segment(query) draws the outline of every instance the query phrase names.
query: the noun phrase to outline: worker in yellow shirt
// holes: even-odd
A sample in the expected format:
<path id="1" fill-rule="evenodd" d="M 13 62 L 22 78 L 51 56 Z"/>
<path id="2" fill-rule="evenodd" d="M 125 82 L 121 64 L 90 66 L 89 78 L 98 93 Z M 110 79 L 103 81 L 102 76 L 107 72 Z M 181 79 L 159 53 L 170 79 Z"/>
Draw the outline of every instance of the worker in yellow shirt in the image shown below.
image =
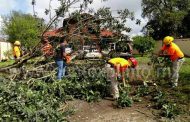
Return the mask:
<path id="1" fill-rule="evenodd" d="M 21 56 L 21 46 L 20 48 L 21 45 L 20 40 L 19 42 L 18 40 L 14 42 L 13 53 L 13 55 L 15 59 L 19 59 Z"/>
<path id="2" fill-rule="evenodd" d="M 122 81 L 124 84 L 125 86 L 125 72 L 127 68 L 132 67 L 130 68 L 135 68 L 137 65 L 138 64 L 136 59 L 135 58 L 131 58 L 127 59 L 118 57 L 117 58 L 113 58 L 109 60 L 108 59 L 108 63 L 106 67 L 107 69 L 107 76 L 110 81 L 111 79 L 111 86 L 113 98 L 116 99 L 119 97 L 119 91 L 118 86 L 120 81 Z"/>
<path id="3" fill-rule="evenodd" d="M 183 53 L 177 45 L 173 42 L 174 38 L 170 36 L 166 36 L 163 40 L 164 45 L 163 46 L 159 52 L 159 55 L 164 53 L 164 52 L 169 56 L 171 61 L 172 61 L 172 70 L 171 79 L 172 87 L 174 87 L 178 86 L 178 82 L 179 74 L 180 67 L 181 67 L 184 61 L 184 55 Z"/>

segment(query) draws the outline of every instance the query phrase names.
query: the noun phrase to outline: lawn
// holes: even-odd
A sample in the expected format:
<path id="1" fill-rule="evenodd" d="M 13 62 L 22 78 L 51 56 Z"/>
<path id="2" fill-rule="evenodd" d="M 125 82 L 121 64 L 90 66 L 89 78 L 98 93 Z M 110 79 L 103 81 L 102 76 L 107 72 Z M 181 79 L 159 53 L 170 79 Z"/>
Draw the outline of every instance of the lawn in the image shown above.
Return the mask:
<path id="1" fill-rule="evenodd" d="M 10 61 L 0 62 L 0 68 L 3 67 L 5 67 L 14 63 L 14 60 L 8 60 Z"/>
<path id="2" fill-rule="evenodd" d="M 178 92 L 178 96 L 179 96 L 181 100 L 188 99 L 190 100 L 190 58 L 186 58 L 185 62 L 184 63 L 181 68 L 180 72 L 179 83 L 180 84 L 177 92 Z M 189 106 L 190 108 L 190 103 Z"/>
<path id="3" fill-rule="evenodd" d="M 142 57 L 135 57 L 137 60 L 139 65 L 145 65 L 151 60 L 146 56 Z"/>

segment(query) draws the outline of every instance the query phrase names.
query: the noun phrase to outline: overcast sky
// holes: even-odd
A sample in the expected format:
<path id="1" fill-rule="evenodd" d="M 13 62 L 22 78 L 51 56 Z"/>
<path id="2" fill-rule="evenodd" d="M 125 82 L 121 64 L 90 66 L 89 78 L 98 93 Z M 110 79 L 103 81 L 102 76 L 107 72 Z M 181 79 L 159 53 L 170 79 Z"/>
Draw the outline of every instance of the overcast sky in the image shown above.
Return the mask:
<path id="1" fill-rule="evenodd" d="M 141 25 L 136 25 L 135 22 L 128 21 L 126 24 L 130 27 L 132 28 L 132 32 L 130 32 L 130 34 L 131 36 L 143 34 L 139 31 L 141 31 L 142 27 L 146 24 L 147 20 L 141 18 L 141 0 L 109 0 L 105 2 L 100 2 L 103 0 L 94 0 L 94 3 L 89 7 L 97 9 L 101 7 L 109 7 L 113 10 L 125 9 L 126 8 L 130 10 L 132 13 L 132 10 L 135 14 L 135 18 L 141 19 Z M 31 2 L 33 0 L 0 0 L 0 15 L 6 15 L 10 13 L 13 10 L 21 11 L 25 13 L 29 13 L 33 14 Z M 48 16 L 44 14 L 45 8 L 48 8 L 49 6 L 49 0 L 36 0 L 36 4 L 35 9 L 37 13 L 38 16 L 41 17 L 45 18 L 46 21 L 48 21 Z M 58 8 L 57 7 L 61 4 L 59 4 L 58 0 L 52 0 L 52 9 Z M 2 19 L 0 16 L 0 27 L 1 29 L 1 25 Z M 54 14 L 53 12 L 52 14 Z"/>

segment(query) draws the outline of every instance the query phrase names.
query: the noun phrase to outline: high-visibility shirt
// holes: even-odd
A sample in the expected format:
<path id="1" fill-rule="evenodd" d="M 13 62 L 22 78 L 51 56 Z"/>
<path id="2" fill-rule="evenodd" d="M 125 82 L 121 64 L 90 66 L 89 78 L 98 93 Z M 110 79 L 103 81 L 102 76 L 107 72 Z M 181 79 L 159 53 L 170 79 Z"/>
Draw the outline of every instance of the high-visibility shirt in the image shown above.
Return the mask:
<path id="1" fill-rule="evenodd" d="M 21 56 L 21 51 L 19 46 L 14 46 L 13 51 L 13 55 L 17 58 Z"/>
<path id="2" fill-rule="evenodd" d="M 114 65 L 115 66 L 117 66 L 119 63 L 121 67 L 128 67 L 130 64 L 126 59 L 122 58 L 117 57 L 119 58 L 113 58 L 108 61 L 110 63 Z"/>
<path id="3" fill-rule="evenodd" d="M 176 44 L 172 42 L 170 46 L 168 48 L 165 44 L 162 48 L 162 51 L 166 51 L 169 56 L 170 54 L 170 59 L 173 61 L 177 60 L 177 59 L 185 57 L 184 56 L 184 55 L 182 51 L 180 49 Z"/>

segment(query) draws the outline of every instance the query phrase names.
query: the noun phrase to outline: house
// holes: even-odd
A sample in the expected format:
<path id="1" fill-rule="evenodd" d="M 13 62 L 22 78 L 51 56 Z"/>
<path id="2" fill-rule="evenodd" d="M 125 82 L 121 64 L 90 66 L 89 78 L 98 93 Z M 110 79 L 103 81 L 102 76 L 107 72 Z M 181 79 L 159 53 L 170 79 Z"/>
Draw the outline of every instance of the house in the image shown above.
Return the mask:
<path id="1" fill-rule="evenodd" d="M 52 39 L 57 40 L 61 38 L 66 35 L 68 41 L 73 43 L 73 45 L 78 46 L 74 48 L 81 49 L 82 51 L 83 47 L 83 46 L 87 46 L 90 45 L 94 47 L 95 46 L 100 51 L 101 51 L 100 46 L 99 47 L 100 41 L 104 38 L 108 38 L 106 39 L 107 41 L 109 37 L 110 38 L 114 37 L 115 35 L 114 33 L 106 29 L 102 29 L 100 28 L 100 24 L 101 20 L 95 18 L 97 17 L 94 16 L 86 13 L 82 13 L 84 14 L 81 14 L 77 17 L 75 17 L 65 18 L 63 22 L 63 26 L 60 28 L 54 30 L 46 31 L 48 32 L 44 33 L 44 37 L 49 37 L 50 41 Z"/>
<path id="2" fill-rule="evenodd" d="M 13 57 L 11 56 L 12 54 L 12 43 L 8 42 L 5 40 L 1 38 L 0 39 L 0 61 L 4 60 L 8 58 L 9 58 Z"/>

